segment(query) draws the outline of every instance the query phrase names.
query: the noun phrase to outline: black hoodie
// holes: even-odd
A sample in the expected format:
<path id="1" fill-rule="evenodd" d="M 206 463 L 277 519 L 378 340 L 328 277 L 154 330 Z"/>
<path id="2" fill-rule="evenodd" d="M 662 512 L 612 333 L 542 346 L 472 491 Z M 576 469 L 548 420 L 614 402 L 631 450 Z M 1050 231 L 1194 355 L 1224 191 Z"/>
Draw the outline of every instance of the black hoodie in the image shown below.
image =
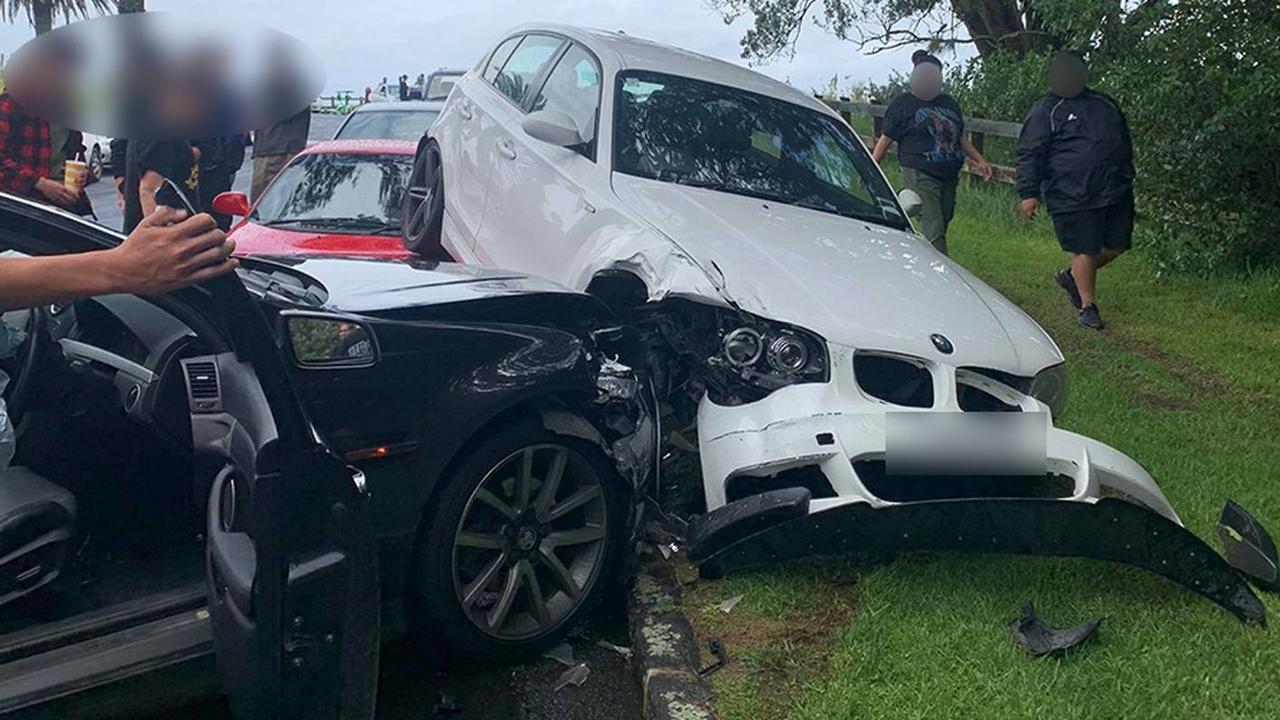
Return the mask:
<path id="1" fill-rule="evenodd" d="M 1132 144 L 1126 120 L 1115 100 L 1104 94 L 1087 88 L 1077 96 L 1068 99 L 1049 92 L 1034 104 L 1024 123 L 1016 147 L 1017 190 L 1021 198 L 1042 198 L 1051 215 L 1110 206 L 1126 200 L 1132 195 L 1134 176 Z"/>

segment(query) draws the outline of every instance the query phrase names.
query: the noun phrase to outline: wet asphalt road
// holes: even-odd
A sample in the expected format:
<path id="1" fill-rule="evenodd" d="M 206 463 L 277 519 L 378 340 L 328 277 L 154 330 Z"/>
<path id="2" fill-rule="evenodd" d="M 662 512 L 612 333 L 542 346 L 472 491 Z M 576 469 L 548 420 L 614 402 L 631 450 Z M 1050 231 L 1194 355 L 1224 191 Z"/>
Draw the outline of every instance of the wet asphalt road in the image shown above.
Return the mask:
<path id="1" fill-rule="evenodd" d="M 553 689 L 568 666 L 544 656 L 513 666 L 487 666 L 438 658 L 427 661 L 418 647 L 406 640 L 384 645 L 379 685 L 378 716 L 383 720 L 427 720 L 437 718 L 457 720 L 638 720 L 641 716 L 641 693 L 627 658 L 596 643 L 601 639 L 622 647 L 629 646 L 623 595 L 619 592 L 607 597 L 591 622 L 569 640 L 576 663 L 587 663 L 589 673 L 583 685 Z M 145 720 L 231 720 L 224 698 L 165 711 Z M 100 223 L 119 230 L 122 219 L 115 202 L 114 187 L 109 178 L 87 188 Z M 330 115 L 312 115 L 311 140 L 329 139 L 343 118 Z M 247 158 L 232 187 L 247 193 L 251 179 L 252 161 Z"/>

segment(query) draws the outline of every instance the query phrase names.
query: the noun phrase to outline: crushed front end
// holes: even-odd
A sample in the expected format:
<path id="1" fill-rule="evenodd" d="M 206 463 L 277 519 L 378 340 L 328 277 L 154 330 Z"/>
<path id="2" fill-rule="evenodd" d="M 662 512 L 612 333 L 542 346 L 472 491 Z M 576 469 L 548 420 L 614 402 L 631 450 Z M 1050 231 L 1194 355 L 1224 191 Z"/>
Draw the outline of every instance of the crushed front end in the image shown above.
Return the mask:
<path id="1" fill-rule="evenodd" d="M 935 341 L 940 351 L 932 357 L 856 349 L 829 342 L 797 328 L 761 320 L 750 333 L 736 332 L 742 315 L 718 311 L 703 327 L 681 328 L 691 321 L 664 319 L 667 340 L 703 364 L 684 384 L 700 394 L 696 410 L 697 441 L 707 513 L 690 525 L 689 552 L 706 573 L 718 574 L 774 561 L 814 554 L 942 550 L 1087 557 L 1135 565 L 1167 577 L 1218 603 L 1244 621 L 1265 622 L 1264 609 L 1245 581 L 1199 538 L 1182 527 L 1179 517 L 1149 474 L 1135 461 L 1103 443 L 1052 426 L 1052 417 L 1065 401 L 1066 379 L 1062 365 L 1048 367 L 1028 378 L 999 370 L 948 363 L 946 339 Z M 944 455 L 904 473 L 894 467 L 893 425 L 924 413 L 961 431 L 968 426 L 1016 427 L 1039 439 L 1038 445 L 996 439 L 978 453 L 957 444 L 954 469 Z M 915 436 L 915 448 L 927 450 L 939 435 Z M 1016 468 L 1007 462 L 1017 444 L 1021 455 Z M 926 422 L 899 426 L 927 428 Z"/>

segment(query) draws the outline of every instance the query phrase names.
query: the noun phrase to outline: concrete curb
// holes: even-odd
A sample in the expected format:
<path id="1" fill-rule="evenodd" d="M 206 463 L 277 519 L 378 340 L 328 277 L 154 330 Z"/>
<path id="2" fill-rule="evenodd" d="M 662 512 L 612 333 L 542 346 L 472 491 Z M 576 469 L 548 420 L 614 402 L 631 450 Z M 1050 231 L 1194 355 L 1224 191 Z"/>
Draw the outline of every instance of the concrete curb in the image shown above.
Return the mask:
<path id="1" fill-rule="evenodd" d="M 644 719 L 649 720 L 716 720 L 714 696 L 708 683 L 698 675 L 699 649 L 691 627 L 683 612 L 679 584 L 674 575 L 673 565 L 660 559 L 642 561 L 629 594 L 628 619 L 636 669 L 642 689 Z"/>

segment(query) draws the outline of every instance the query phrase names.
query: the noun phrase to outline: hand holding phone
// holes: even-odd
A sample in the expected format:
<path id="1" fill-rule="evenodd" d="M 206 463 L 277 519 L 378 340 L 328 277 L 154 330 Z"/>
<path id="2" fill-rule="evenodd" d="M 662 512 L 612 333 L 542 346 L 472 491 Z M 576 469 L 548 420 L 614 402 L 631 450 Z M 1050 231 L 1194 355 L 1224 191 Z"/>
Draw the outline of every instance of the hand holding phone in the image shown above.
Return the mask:
<path id="1" fill-rule="evenodd" d="M 191 217 L 198 213 L 186 196 L 174 182 L 166 177 L 156 192 L 155 196 L 157 206 L 164 206 L 176 209 L 185 209 Z"/>

